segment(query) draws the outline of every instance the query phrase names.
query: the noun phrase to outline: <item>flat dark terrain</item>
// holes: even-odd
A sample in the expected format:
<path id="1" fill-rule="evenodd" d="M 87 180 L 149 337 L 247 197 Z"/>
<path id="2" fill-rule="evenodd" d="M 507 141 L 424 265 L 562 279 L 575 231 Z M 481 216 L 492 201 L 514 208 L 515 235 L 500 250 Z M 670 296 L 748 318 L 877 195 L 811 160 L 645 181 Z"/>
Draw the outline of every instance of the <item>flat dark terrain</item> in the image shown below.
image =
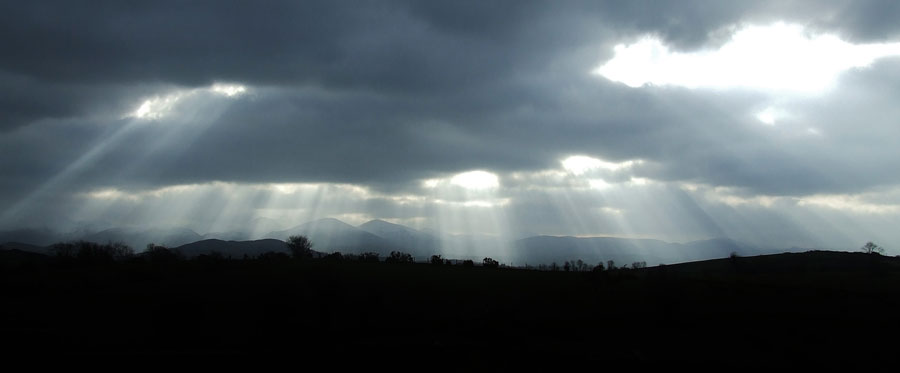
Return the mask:
<path id="1" fill-rule="evenodd" d="M 548 272 L 519 269 L 316 260 L 196 260 L 161 263 L 139 260 L 101 264 L 59 260 L 37 254 L 3 250 L 0 283 L 0 330 L 7 353 L 114 355 L 255 355 L 262 354 L 372 357 L 378 359 L 486 362 L 497 365 L 630 362 L 711 361 L 752 361 L 758 363 L 802 360 L 880 363 L 895 360 L 896 350 L 890 342 L 900 330 L 900 259 L 861 253 L 815 252 L 732 258 L 640 269 L 597 272 Z"/>

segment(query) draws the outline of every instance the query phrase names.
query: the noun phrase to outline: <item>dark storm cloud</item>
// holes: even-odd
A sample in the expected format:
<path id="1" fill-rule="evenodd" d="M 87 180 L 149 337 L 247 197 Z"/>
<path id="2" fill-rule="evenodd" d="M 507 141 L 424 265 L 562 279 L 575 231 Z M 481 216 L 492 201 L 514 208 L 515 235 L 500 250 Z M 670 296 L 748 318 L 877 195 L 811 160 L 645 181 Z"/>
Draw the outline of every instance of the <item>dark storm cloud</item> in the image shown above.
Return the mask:
<path id="1" fill-rule="evenodd" d="M 1 62 L 4 69 L 51 80 L 76 81 L 164 81 L 189 85 L 201 85 L 216 80 L 234 80 L 252 84 L 278 85 L 313 84 L 384 90 L 437 90 L 457 87 L 484 79 L 497 78 L 521 56 L 537 57 L 563 40 L 564 31 L 537 27 L 536 21 L 550 4 L 533 5 L 519 2 L 489 6 L 454 4 L 455 12 L 427 9 L 433 6 L 395 2 L 270 2 L 255 4 L 242 1 L 180 2 L 114 2 L 82 4 L 64 1 L 51 5 L 39 3 L 9 5 L 3 15 L 3 40 L 10 57 Z M 530 33 L 552 31 L 553 35 L 545 36 L 541 53 L 534 53 Z M 529 64 L 531 59 L 523 59 L 514 64 Z"/>
<path id="2" fill-rule="evenodd" d="M 748 111 L 767 102 L 758 94 L 705 92 L 671 88 L 633 89 L 587 75 L 590 70 L 609 56 L 613 45 L 646 33 L 657 34 L 677 48 L 692 49 L 721 42 L 722 28 L 741 21 L 786 19 L 868 42 L 897 36 L 898 27 L 883 10 L 895 5 L 874 2 L 726 2 L 718 1 L 540 2 L 228 2 L 62 2 L 10 2 L 0 6 L 0 38 L 5 50 L 0 65 L 2 151 L 4 180 L 0 185 L 7 206 L 67 170 L 64 191 L 108 186 L 139 188 L 218 180 L 247 182 L 294 181 L 359 183 L 385 190 L 405 188 L 420 179 L 479 168 L 500 172 L 559 168 L 558 159 L 570 154 L 587 154 L 613 161 L 644 159 L 636 175 L 663 180 L 682 180 L 743 188 L 750 193 L 795 194 L 848 191 L 897 182 L 897 158 L 889 148 L 862 150 L 865 140 L 884 141 L 891 120 L 874 114 L 863 114 L 864 131 L 849 145 L 839 139 L 850 124 L 837 113 L 818 116 L 812 107 L 809 117 L 828 137 L 819 144 L 807 137 L 773 135 L 774 129 L 761 127 Z M 177 115 L 137 124 L 120 116 L 136 109 L 144 96 L 205 86 L 215 82 L 238 82 L 250 86 L 254 93 L 234 99 L 200 96 L 183 100 Z M 885 86 L 885 98 L 853 103 L 853 112 L 880 113 L 898 95 L 887 88 L 896 82 L 896 61 L 888 61 L 847 84 Z M 870 157 L 872 162 L 861 170 L 852 157 Z M 835 148 L 846 152 L 847 158 L 835 157 Z"/>
<path id="3" fill-rule="evenodd" d="M 900 29 L 889 17 L 893 1 L 841 1 L 822 6 L 820 2 L 729 2 L 700 0 L 661 3 L 657 1 L 599 2 L 464 1 L 460 2 L 344 1 L 267 2 L 259 4 L 242 1 L 96 1 L 85 3 L 69 1 L 10 2 L 0 8 L 0 36 L 6 56 L 0 63 L 3 70 L 48 81 L 109 82 L 119 83 L 157 81 L 199 86 L 218 79 L 268 85 L 318 84 L 386 91 L 437 91 L 468 86 L 487 80 L 500 80 L 544 68 L 564 51 L 568 52 L 611 35 L 655 33 L 676 46 L 695 47 L 706 44 L 719 28 L 749 17 L 767 19 L 778 17 L 816 24 L 866 40 L 890 37 Z"/>

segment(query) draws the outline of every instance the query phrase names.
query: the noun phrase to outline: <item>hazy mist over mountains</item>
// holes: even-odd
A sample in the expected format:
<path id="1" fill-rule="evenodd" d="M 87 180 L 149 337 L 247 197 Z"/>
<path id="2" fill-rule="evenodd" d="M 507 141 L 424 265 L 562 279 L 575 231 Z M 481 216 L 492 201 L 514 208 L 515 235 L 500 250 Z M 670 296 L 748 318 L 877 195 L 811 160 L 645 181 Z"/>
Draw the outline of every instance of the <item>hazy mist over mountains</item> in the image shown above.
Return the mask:
<path id="1" fill-rule="evenodd" d="M 422 262 L 432 255 L 442 255 L 447 258 L 480 260 L 485 257 L 492 257 L 506 264 L 521 265 L 581 260 L 593 264 L 613 260 L 621 264 L 646 260 L 648 264 L 671 263 L 725 257 L 731 254 L 750 255 L 775 252 L 779 250 L 756 248 L 727 239 L 702 240 L 684 243 L 671 243 L 658 240 L 603 237 L 539 236 L 512 239 L 482 235 L 453 235 L 422 231 L 381 220 L 374 220 L 354 226 L 333 218 L 325 218 L 301 224 L 287 229 L 275 230 L 258 235 L 236 231 L 201 234 L 187 228 L 155 229 L 146 230 L 115 228 L 94 232 L 55 233 L 48 231 L 25 230 L 0 232 L 0 243 L 6 242 L 7 248 L 17 247 L 31 251 L 45 251 L 46 246 L 56 242 L 82 240 L 104 243 L 109 242 L 122 242 L 140 251 L 149 243 L 180 249 L 188 257 L 215 252 L 236 258 L 248 255 L 252 257 L 267 252 L 288 252 L 283 241 L 293 235 L 304 235 L 312 239 L 314 250 L 323 253 L 340 252 L 347 255 L 374 252 L 386 257 L 392 250 L 409 253 Z M 260 221 L 267 226 L 273 226 L 271 221 Z"/>

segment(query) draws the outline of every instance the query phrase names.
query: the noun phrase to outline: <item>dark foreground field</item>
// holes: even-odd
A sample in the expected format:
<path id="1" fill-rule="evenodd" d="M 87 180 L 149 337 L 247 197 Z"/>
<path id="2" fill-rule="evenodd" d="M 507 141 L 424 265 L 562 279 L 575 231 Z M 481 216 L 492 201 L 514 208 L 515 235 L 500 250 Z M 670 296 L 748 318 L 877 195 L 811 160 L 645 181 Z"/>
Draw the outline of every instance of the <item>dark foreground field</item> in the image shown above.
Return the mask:
<path id="1" fill-rule="evenodd" d="M 900 263 L 896 258 L 854 253 L 815 252 L 726 259 L 623 271 L 587 272 L 545 272 L 528 270 L 410 264 L 277 260 L 233 260 L 156 263 L 141 261 L 86 265 L 7 251 L 3 253 L 1 334 L 9 357 L 29 353 L 56 356 L 71 354 L 102 355 L 251 355 L 294 356 L 300 359 L 339 357 L 377 361 L 429 361 L 446 368 L 460 362 L 497 365 L 548 364 L 556 366 L 640 362 L 700 361 L 769 362 L 806 360 L 877 363 L 895 361 L 896 351 L 892 341 L 900 330 Z"/>

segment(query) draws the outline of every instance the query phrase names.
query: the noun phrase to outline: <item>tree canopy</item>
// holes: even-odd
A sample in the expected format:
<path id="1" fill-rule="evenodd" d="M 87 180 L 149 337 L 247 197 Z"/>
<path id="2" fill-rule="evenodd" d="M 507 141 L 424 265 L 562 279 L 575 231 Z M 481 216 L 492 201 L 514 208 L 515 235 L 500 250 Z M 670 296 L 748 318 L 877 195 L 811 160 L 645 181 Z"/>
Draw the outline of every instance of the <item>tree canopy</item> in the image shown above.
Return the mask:
<path id="1" fill-rule="evenodd" d="M 303 235 L 296 235 L 289 237 L 286 243 L 295 259 L 308 258 L 312 257 L 312 247 L 313 245 L 309 238 Z"/>

